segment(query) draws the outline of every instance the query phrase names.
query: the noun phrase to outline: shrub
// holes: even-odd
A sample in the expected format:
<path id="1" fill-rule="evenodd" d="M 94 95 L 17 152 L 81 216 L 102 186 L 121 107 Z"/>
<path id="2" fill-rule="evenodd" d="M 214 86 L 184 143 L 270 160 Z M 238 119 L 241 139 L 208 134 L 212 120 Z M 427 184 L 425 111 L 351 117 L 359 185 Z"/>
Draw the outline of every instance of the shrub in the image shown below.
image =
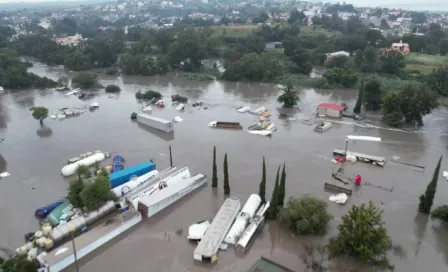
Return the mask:
<path id="1" fill-rule="evenodd" d="M 114 67 L 110 68 L 109 68 L 105 70 L 105 73 L 108 75 L 114 75 L 118 74 L 119 71 L 118 68 Z"/>
<path id="2" fill-rule="evenodd" d="M 86 89 L 93 88 L 98 86 L 97 76 L 94 74 L 86 72 L 78 72 L 73 76 L 72 83 L 75 87 Z"/>
<path id="3" fill-rule="evenodd" d="M 327 203 L 324 201 L 310 196 L 306 196 L 301 198 L 290 198 L 286 206 L 279 211 L 278 219 L 281 225 L 291 230 L 296 234 L 303 235 L 318 235 L 325 234 L 326 232 L 329 221 L 333 218 L 327 211 Z"/>
<path id="4" fill-rule="evenodd" d="M 347 88 L 351 87 L 356 84 L 356 83 L 358 79 L 358 75 L 355 70 L 349 69 L 338 68 L 334 68 L 329 70 L 323 75 L 327 80 L 330 84 L 334 84 L 343 87 Z"/>
<path id="5" fill-rule="evenodd" d="M 431 212 L 431 216 L 435 218 L 437 218 L 448 222 L 448 205 L 443 205 L 435 209 Z"/>
<path id="6" fill-rule="evenodd" d="M 117 93 L 121 91 L 120 87 L 119 87 L 115 85 L 108 85 L 105 89 L 106 93 Z"/>
<path id="7" fill-rule="evenodd" d="M 336 237 L 331 239 L 328 247 L 330 257 L 341 255 L 351 256 L 358 258 L 364 263 L 368 263 L 385 267 L 389 266 L 389 261 L 387 257 L 387 251 L 392 248 L 392 242 L 382 220 L 382 210 L 380 210 L 370 201 L 368 205 L 364 204 L 360 206 L 353 206 L 349 213 L 342 217 L 342 222 L 338 227 L 339 234 Z"/>
<path id="8" fill-rule="evenodd" d="M 188 101 L 188 98 L 177 94 L 176 95 L 172 95 L 171 98 L 173 102 L 177 102 L 176 101 L 178 102 L 185 103 Z"/>
<path id="9" fill-rule="evenodd" d="M 140 91 L 136 93 L 136 98 L 139 99 L 149 100 L 154 99 L 161 99 L 162 97 L 162 96 L 159 92 L 151 90 L 149 90 L 144 93 L 143 93 Z"/>

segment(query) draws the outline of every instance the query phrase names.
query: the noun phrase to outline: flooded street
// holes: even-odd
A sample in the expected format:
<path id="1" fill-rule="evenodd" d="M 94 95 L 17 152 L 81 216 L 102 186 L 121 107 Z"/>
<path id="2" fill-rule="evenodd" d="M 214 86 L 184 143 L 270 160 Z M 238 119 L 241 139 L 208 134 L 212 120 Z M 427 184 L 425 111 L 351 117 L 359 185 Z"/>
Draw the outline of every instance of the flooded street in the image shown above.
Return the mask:
<path id="1" fill-rule="evenodd" d="M 24 233 L 37 229 L 38 225 L 33 215 L 35 209 L 66 195 L 69 182 L 60 173 L 67 160 L 79 154 L 99 149 L 110 152 L 116 152 L 125 157 L 127 166 L 151 159 L 155 160 L 159 170 L 169 166 L 168 146 L 172 145 L 174 165 L 188 165 L 192 173 L 201 172 L 211 177 L 213 144 L 217 147 L 219 189 L 212 191 L 211 182 L 155 216 L 144 221 L 126 233 L 81 261 L 80 271 L 108 272 L 113 271 L 171 271 L 175 272 L 196 271 L 245 271 L 262 255 L 298 271 L 305 270 L 300 259 L 303 243 L 325 244 L 335 232 L 341 217 L 354 205 L 372 200 L 384 210 L 384 218 L 391 237 L 401 250 L 391 251 L 390 258 L 397 271 L 426 271 L 428 266 L 435 272 L 448 270 L 448 227 L 417 213 L 418 199 L 430 180 L 440 155 L 444 155 L 441 170 L 448 170 L 448 108 L 441 108 L 424 119 L 425 127 L 415 133 L 379 128 L 378 118 L 356 124 L 348 119 L 334 123 L 331 129 L 321 134 L 314 132 L 312 126 L 304 125 L 299 119 L 313 118 L 316 106 L 321 102 L 346 102 L 350 105 L 355 103 L 356 90 L 325 90 L 301 89 L 299 108 L 294 114 L 298 120 L 292 123 L 277 118 L 278 112 L 283 112 L 276 100 L 279 90 L 273 84 L 188 81 L 173 75 L 161 77 L 123 77 L 101 76 L 101 85 L 116 84 L 123 90 L 118 97 L 110 98 L 101 90 L 92 100 L 82 101 L 76 97 L 50 91 L 24 91 L 0 94 L 0 138 L 6 138 L 0 145 L 0 170 L 10 172 L 11 176 L 0 180 L 0 246 L 13 249 L 22 244 Z M 304 237 L 292 237 L 276 223 L 267 224 L 246 255 L 240 257 L 231 247 L 225 252 L 220 252 L 217 265 L 205 265 L 192 262 L 195 245 L 187 242 L 188 226 L 206 217 L 213 218 L 224 200 L 222 189 L 222 165 L 224 154 L 228 155 L 231 196 L 239 197 L 244 204 L 251 193 L 257 193 L 261 175 L 262 156 L 266 157 L 268 181 L 265 197 L 270 198 L 278 165 L 287 162 L 287 197 L 311 194 L 327 200 L 330 194 L 323 191 L 324 182 L 329 182 L 334 166 L 331 162 L 333 148 L 344 149 L 347 134 L 382 137 L 382 143 L 360 142 L 349 142 L 349 150 L 385 157 L 389 160 L 398 155 L 405 162 L 426 166 L 424 174 L 401 164 L 388 162 L 384 168 L 362 163 L 346 165 L 345 174 L 353 177 L 361 173 L 364 181 L 386 188 L 393 188 L 392 192 L 366 185 L 356 189 L 346 205 L 342 206 L 329 202 L 329 210 L 334 216 L 328 235 L 322 238 Z M 147 129 L 130 120 L 131 112 L 140 112 L 141 105 L 135 99 L 136 91 L 152 89 L 162 93 L 167 107 L 163 109 L 153 108 L 153 115 L 169 119 L 178 115 L 185 120 L 175 124 L 174 138 Z M 278 129 L 271 138 L 248 134 L 247 132 L 211 129 L 207 124 L 212 121 L 240 121 L 245 128 L 257 122 L 257 116 L 238 113 L 235 108 L 246 105 L 256 107 L 264 105 L 272 112 L 272 120 Z M 31 115 L 29 108 L 43 105 L 52 113 L 63 107 L 87 105 L 93 102 L 101 104 L 99 110 L 62 120 L 45 119 L 43 128 Z M 433 208 L 448 202 L 448 182 L 440 176 Z M 64 74 L 63 70 L 36 64 L 30 71 L 56 79 Z M 190 100 L 184 112 L 179 112 L 169 103 L 171 94 L 186 95 Z M 330 271 L 345 271 L 359 264 L 346 260 L 335 260 Z M 203 101 L 208 110 L 197 110 L 190 105 L 197 100 Z M 180 235 L 175 233 L 179 229 L 183 230 Z"/>

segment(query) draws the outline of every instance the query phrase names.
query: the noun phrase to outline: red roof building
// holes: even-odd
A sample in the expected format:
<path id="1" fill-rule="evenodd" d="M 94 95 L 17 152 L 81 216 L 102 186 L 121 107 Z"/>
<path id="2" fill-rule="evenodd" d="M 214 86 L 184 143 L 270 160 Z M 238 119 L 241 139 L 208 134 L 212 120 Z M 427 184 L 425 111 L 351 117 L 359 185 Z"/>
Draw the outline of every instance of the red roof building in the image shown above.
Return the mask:
<path id="1" fill-rule="evenodd" d="M 346 108 L 346 107 L 341 105 L 328 103 L 322 103 L 317 106 L 317 115 L 322 115 L 327 117 L 338 118 L 342 117 L 342 110 L 343 112 Z"/>

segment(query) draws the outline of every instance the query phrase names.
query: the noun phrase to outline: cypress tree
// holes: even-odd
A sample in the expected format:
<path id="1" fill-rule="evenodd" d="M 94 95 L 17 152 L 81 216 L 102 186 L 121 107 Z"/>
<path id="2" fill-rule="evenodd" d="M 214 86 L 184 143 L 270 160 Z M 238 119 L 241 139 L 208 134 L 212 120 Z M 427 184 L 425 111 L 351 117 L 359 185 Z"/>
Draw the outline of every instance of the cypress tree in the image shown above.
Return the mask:
<path id="1" fill-rule="evenodd" d="M 277 172 L 274 189 L 272 195 L 269 208 L 268 207 L 267 214 L 267 218 L 271 220 L 272 220 L 276 219 L 278 211 L 278 202 L 279 184 L 279 180 L 280 164 L 277 171 Z"/>
<path id="2" fill-rule="evenodd" d="M 229 195 L 230 193 L 229 179 L 228 170 L 227 153 L 225 153 L 224 162 L 224 185 L 223 183 L 224 189 L 224 193 L 225 195 Z"/>
<path id="3" fill-rule="evenodd" d="M 216 146 L 214 146 L 213 151 L 213 168 L 212 183 L 212 187 L 217 187 L 218 183 L 217 184 L 218 180 L 217 173 L 216 156 Z"/>
<path id="4" fill-rule="evenodd" d="M 358 98 L 354 109 L 354 113 L 355 113 L 359 114 L 361 111 L 362 102 L 364 87 L 364 81 L 365 73 L 362 74 L 361 85 L 358 94 Z"/>
<path id="5" fill-rule="evenodd" d="M 263 155 L 262 172 L 262 179 L 259 186 L 259 195 L 261 199 L 262 203 L 262 204 L 266 203 L 265 195 L 266 185 L 266 171 L 265 162 L 265 158 Z"/>
<path id="6" fill-rule="evenodd" d="M 442 158 L 442 156 L 441 156 L 436 167 L 431 181 L 428 185 L 425 194 L 420 195 L 419 211 L 426 214 L 429 214 L 431 209 L 436 191 L 437 183 L 441 164 Z"/>
<path id="7" fill-rule="evenodd" d="M 280 180 L 279 190 L 278 195 L 278 205 L 279 207 L 283 207 L 284 203 L 285 195 L 285 190 L 286 176 L 285 167 L 285 163 L 284 163 L 282 172 Z"/>

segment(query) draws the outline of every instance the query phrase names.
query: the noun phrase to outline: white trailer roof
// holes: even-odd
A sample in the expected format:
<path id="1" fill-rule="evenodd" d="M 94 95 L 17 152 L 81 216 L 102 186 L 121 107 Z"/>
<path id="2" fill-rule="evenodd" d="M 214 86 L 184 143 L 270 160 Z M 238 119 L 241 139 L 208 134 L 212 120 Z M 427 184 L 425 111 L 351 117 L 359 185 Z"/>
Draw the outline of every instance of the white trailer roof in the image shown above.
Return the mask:
<path id="1" fill-rule="evenodd" d="M 151 115 L 145 114 L 141 113 L 143 114 L 138 114 L 138 118 L 141 118 L 153 120 L 158 122 L 166 124 L 171 123 L 174 121 L 164 119 L 162 118 L 156 117 Z"/>

